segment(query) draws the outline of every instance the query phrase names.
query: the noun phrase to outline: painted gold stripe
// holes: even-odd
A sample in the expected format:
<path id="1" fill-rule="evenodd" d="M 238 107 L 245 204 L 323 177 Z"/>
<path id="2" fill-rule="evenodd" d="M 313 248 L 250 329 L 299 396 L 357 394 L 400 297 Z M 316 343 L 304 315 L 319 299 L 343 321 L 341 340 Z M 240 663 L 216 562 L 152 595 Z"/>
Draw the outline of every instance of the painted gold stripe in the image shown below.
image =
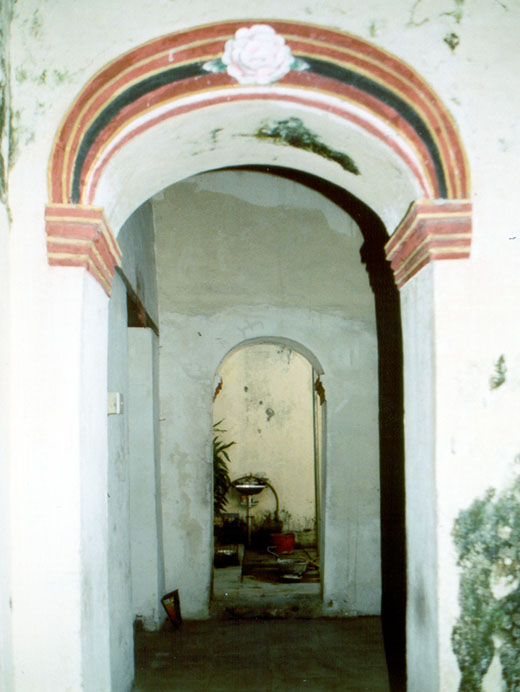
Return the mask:
<path id="1" fill-rule="evenodd" d="M 427 236 L 408 255 L 400 260 L 397 257 L 396 260 L 400 265 L 395 270 L 399 271 L 406 268 L 410 263 L 414 264 L 417 257 L 428 256 L 433 254 L 461 252 L 465 248 L 469 247 L 469 243 L 455 245 L 449 242 L 450 239 L 439 237 L 439 241 L 444 244 L 437 244 L 437 236 Z M 460 239 L 467 240 L 469 236 L 464 236 Z"/>
<path id="2" fill-rule="evenodd" d="M 465 254 L 470 255 L 470 244 L 465 244 L 463 245 L 435 245 L 432 247 L 430 249 L 432 255 L 445 254 Z"/>
<path id="3" fill-rule="evenodd" d="M 97 166 L 104 157 L 105 152 L 124 129 L 128 128 L 143 116 L 143 111 L 139 111 L 131 117 L 127 119 L 112 133 L 110 137 L 102 142 L 84 172 L 83 190 L 89 190 L 93 173 Z M 303 86 L 284 85 L 284 89 L 298 91 L 311 94 L 317 93 L 326 97 L 331 95 L 338 101 L 344 104 L 350 104 L 373 117 L 377 118 L 375 111 L 366 105 L 347 96 L 326 90 Z M 174 96 L 155 105 L 155 108 L 161 108 L 191 97 L 206 94 L 216 94 L 222 91 L 228 90 L 234 85 L 224 85 L 217 87 L 209 87 L 191 92 L 187 92 Z M 424 157 L 415 144 L 404 131 L 393 127 L 392 120 L 384 120 L 385 127 L 392 131 L 397 138 L 405 142 L 415 155 L 417 167 L 424 163 Z M 431 192 L 433 193 L 432 176 L 436 179 L 435 171 L 430 171 L 426 166 L 422 165 L 424 179 L 429 182 Z M 389 146 L 386 135 L 381 131 L 379 139 Z M 246 95 L 249 90 L 241 85 L 237 85 Z M 277 93 L 273 92 L 272 100 L 277 100 Z M 251 86 L 250 91 L 254 91 L 258 86 Z M 377 137 L 375 133 L 369 132 L 371 136 Z M 395 152 L 397 156 L 401 157 L 399 153 Z"/>
<path id="4" fill-rule="evenodd" d="M 58 256 L 70 258 L 75 257 L 88 257 L 90 261 L 94 256 L 98 261 L 104 274 L 105 275 L 111 277 L 113 273 L 104 260 L 95 246 L 92 242 L 88 243 L 88 248 L 89 252 L 85 255 L 84 253 L 77 253 L 64 252 L 62 253 L 54 251 L 54 250 L 49 253 L 49 257 L 53 256 L 54 257 Z"/>
<path id="5" fill-rule="evenodd" d="M 58 252 L 50 251 L 47 253 L 49 259 L 63 260 L 64 259 L 77 261 L 81 260 L 86 262 L 89 258 L 89 254 Z"/>
<path id="6" fill-rule="evenodd" d="M 68 138 L 68 142 L 73 142 L 79 129 L 80 124 L 93 102 L 101 96 L 104 91 L 109 91 L 110 95 L 90 117 L 82 126 L 82 134 L 79 134 L 75 147 L 68 147 L 64 152 L 62 175 L 62 188 L 66 194 L 70 196 L 70 188 L 74 171 L 74 163 L 72 163 L 69 172 L 69 162 L 72 157 L 75 162 L 84 135 L 96 118 L 107 106 L 110 102 L 134 84 L 155 74 L 159 74 L 173 67 L 179 67 L 201 61 L 193 59 L 168 64 L 160 68 L 125 82 L 115 91 L 110 90 L 113 84 L 126 75 L 149 63 L 170 55 L 172 48 L 152 55 L 130 65 L 119 72 L 112 78 L 100 86 L 85 103 L 75 117 L 73 126 Z M 107 73 L 110 67 L 119 61 L 129 56 L 133 51 L 129 51 L 105 66 L 88 81 L 91 85 L 106 69 Z M 208 40 L 193 42 L 193 46 L 202 45 L 208 42 Z M 74 103 L 68 112 L 72 112 Z"/>
<path id="7" fill-rule="evenodd" d="M 396 259 L 397 264 L 394 268 L 396 282 L 400 288 L 410 278 L 415 274 L 418 269 L 425 261 L 428 263 L 437 259 L 437 255 L 457 255 L 457 258 L 468 258 L 470 255 L 470 242 L 460 245 L 444 244 L 440 245 L 430 242 L 436 238 L 434 237 L 425 238 L 421 243 L 411 254 L 400 261 Z"/>
<path id="8" fill-rule="evenodd" d="M 404 267 L 395 272 L 395 277 L 398 288 L 401 288 L 408 280 L 414 276 L 421 267 L 422 262 L 430 263 L 438 258 L 427 253 L 423 253 L 413 265 Z M 443 249 L 443 251 L 435 254 L 448 254 L 457 255 L 451 259 L 466 259 L 470 257 L 469 247 L 467 250 L 460 248 Z M 444 258 L 447 260 L 451 258 Z"/>
<path id="9" fill-rule="evenodd" d="M 452 192 L 448 173 L 446 156 L 442 144 L 441 140 L 437 134 L 437 129 L 432 121 L 431 117 L 426 115 L 423 109 L 419 107 L 417 103 L 411 100 L 403 89 L 389 84 L 366 69 L 352 63 L 347 60 L 343 61 L 319 54 L 297 52 L 295 55 L 300 55 L 303 59 L 306 57 L 322 59 L 327 62 L 342 67 L 347 67 L 356 73 L 361 74 L 365 77 L 382 86 L 401 98 L 411 109 L 421 115 L 428 127 L 431 136 L 437 147 L 445 176 L 448 193 Z M 418 80 L 425 90 L 424 96 L 430 97 L 434 96 L 435 100 L 432 102 L 425 99 L 425 105 L 435 112 L 436 110 L 432 104 L 440 105 L 440 101 L 436 94 L 416 75 Z M 175 63 L 175 67 L 220 58 L 223 53 L 219 53 L 209 53 L 196 60 L 191 59 Z M 127 82 L 111 95 L 111 100 L 122 93 L 128 88 L 142 80 L 144 76 L 140 76 L 133 80 Z M 146 76 L 147 77 L 164 72 L 173 66 L 170 64 L 162 68 L 149 73 Z M 339 96 L 333 90 L 329 91 L 307 87 L 307 89 L 321 93 L 332 94 L 337 98 Z M 447 135 L 444 123 L 437 112 L 436 119 L 440 125 L 443 132 Z M 362 90 L 354 85 L 346 85 L 368 94 L 370 96 L 377 101 L 380 101 L 377 97 Z M 243 86 L 237 83 L 228 85 L 221 88 L 230 88 L 234 87 L 239 88 Z M 392 72 L 393 76 L 397 77 L 402 81 L 407 81 L 401 74 Z M 93 122 L 102 109 L 99 109 L 89 122 L 89 125 Z M 378 66 L 383 72 L 386 68 L 386 65 L 378 65 L 374 60 L 374 64 Z M 412 82 L 408 82 L 411 89 L 417 90 L 417 87 Z M 195 91 L 190 93 L 204 93 L 206 90 Z M 211 90 L 216 92 L 219 88 Z M 416 92 L 422 95 L 424 92 Z M 395 110 L 387 104 L 390 109 Z M 420 139 L 420 134 L 416 134 Z M 167 50 L 164 54 L 168 54 Z M 408 123 L 412 129 L 412 125 Z"/>
<path id="10" fill-rule="evenodd" d="M 65 237 L 59 236 L 59 237 L 50 235 L 47 240 L 48 244 L 52 245 L 77 246 L 79 249 L 87 247 L 89 248 L 89 254 L 95 256 L 103 267 L 107 275 L 112 275 L 112 271 L 109 267 L 96 247 L 94 239 L 85 239 Z M 62 256 L 68 256 L 75 253 L 62 253 Z M 112 260 L 116 259 L 112 254 Z M 115 260 L 113 264 L 119 264 Z"/>
<path id="11" fill-rule="evenodd" d="M 201 61 L 199 60 L 190 59 L 173 64 L 169 63 L 144 75 L 138 75 L 135 79 L 127 81 L 114 91 L 111 92 L 109 100 L 102 103 L 98 109 L 91 114 L 89 120 L 84 123 L 82 129 L 83 135 L 79 137 L 78 144 L 75 148 L 74 157 L 75 161 L 83 136 L 102 110 L 107 107 L 108 103 L 117 97 L 133 85 L 153 75 L 169 70 L 173 66 L 177 67 Z M 74 138 L 78 130 L 80 121 L 90 106 L 92 102 L 102 94 L 103 89 L 108 89 L 111 83 L 121 80 L 121 77 L 134 71 L 139 67 L 149 62 L 155 61 L 170 54 L 171 50 L 165 50 L 157 55 L 150 56 L 139 63 L 130 66 L 124 70 L 91 97 L 87 102 L 76 118 L 76 122 L 68 139 Z M 306 53 L 302 56 L 316 57 L 324 59 L 328 62 L 341 66 L 349 66 L 353 71 L 363 75 L 368 78 L 383 86 L 394 93 L 399 95 L 413 110 L 418 110 L 417 105 L 414 109 L 414 103 L 404 92 L 393 85 L 389 85 L 383 80 L 357 65 L 352 65 L 348 61 L 344 62 L 327 57 L 325 58 L 319 54 L 315 55 Z M 446 167 L 446 162 L 442 152 L 442 146 L 431 123 L 431 118 L 424 115 L 424 111 L 420 110 L 429 126 L 430 133 L 437 146 L 444 170 Z M 73 163 L 69 173 L 67 173 L 69 157 L 72 151 L 68 150 L 65 154 L 63 178 L 62 182 L 67 190 L 70 188 L 73 172 L 74 165 Z M 219 57 L 221 53 L 216 54 L 208 54 L 202 57 L 203 60 Z M 391 71 L 391 73 L 402 81 L 406 81 L 405 77 L 395 72 Z M 383 72 L 386 69 L 384 65 L 378 65 L 374 60 L 374 64 L 378 66 Z M 426 84 L 417 76 L 418 81 L 427 90 Z M 434 104 L 439 101 L 437 96 Z M 333 92 L 322 92 L 323 93 L 335 93 Z M 378 97 L 372 96 L 377 100 Z M 444 171 L 447 176 L 447 170 Z M 408 82 L 412 87 L 412 83 Z M 212 42 L 216 39 L 211 39 Z M 197 91 L 195 93 L 201 93 Z"/>
<path id="12" fill-rule="evenodd" d="M 423 258 L 428 256 L 428 247 L 429 243 L 426 237 L 409 255 L 399 261 L 397 260 L 399 263 L 395 270 L 396 275 L 404 271 L 408 271 L 408 268 L 416 266 Z"/>
<path id="13" fill-rule="evenodd" d="M 92 260 L 93 259 L 89 258 L 88 267 L 91 272 L 102 286 L 107 294 L 109 296 L 110 296 L 112 284 L 112 273 L 110 273 L 106 276 L 102 273 Z"/>
<path id="14" fill-rule="evenodd" d="M 390 243 L 387 244 L 388 249 L 392 251 L 392 252 L 398 248 L 409 239 L 410 235 L 416 232 L 418 224 L 426 220 L 425 218 L 418 219 L 415 223 L 411 224 L 405 234 L 396 238 L 394 244 L 390 245 Z M 453 216 L 449 217 L 437 217 L 436 220 L 440 223 L 447 222 L 456 217 Z M 471 237 L 471 230 L 469 229 L 466 231 L 460 232 L 461 235 Z M 444 237 L 457 237 L 457 233 L 449 234 L 451 233 L 444 232 Z M 462 218 L 470 218 L 465 213 Z M 430 229 L 429 233 L 434 233 L 436 232 Z"/>
<path id="15" fill-rule="evenodd" d="M 294 55 L 320 59 L 332 64 L 348 68 L 370 79 L 398 96 L 425 120 L 431 136 L 437 147 L 445 176 L 449 196 L 458 195 L 462 183 L 461 176 L 453 166 L 461 166 L 469 186 L 469 174 L 465 152 L 461 146 L 456 126 L 449 112 L 437 95 L 413 68 L 378 46 L 372 46 L 361 38 L 303 22 L 292 22 L 275 21 L 269 22 L 289 43 L 293 41 L 301 45 L 295 49 Z M 116 58 L 97 71 L 79 97 L 69 108 L 55 137 L 48 172 L 48 182 L 50 190 L 58 162 L 58 153 L 61 133 L 67 128 L 68 143 L 74 143 L 73 147 L 65 147 L 62 153 L 61 180 L 63 200 L 70 194 L 70 186 L 74 172 L 74 164 L 84 135 L 97 116 L 116 97 L 137 82 L 170 69 L 220 56 L 212 52 L 178 62 L 169 58 L 174 54 L 229 40 L 240 25 L 253 25 L 255 20 L 224 23 L 221 33 L 182 43 L 183 38 L 199 34 L 206 29 L 218 29 L 219 25 L 212 23 L 152 40 Z M 160 62 L 165 59 L 169 60 L 166 64 L 122 82 L 120 87 L 112 91 L 112 85 L 149 64 Z M 316 40 L 310 36 L 300 35 L 290 30 L 293 26 L 318 30 L 324 37 Z M 123 68 L 126 62 L 137 56 L 156 42 L 157 50 Z M 83 122 L 86 113 L 97 98 L 102 100 L 101 105 Z M 82 98 L 97 80 L 102 82 L 83 103 Z M 119 63 L 122 68 L 104 81 L 99 79 L 110 73 Z M 322 53 L 326 50 L 345 56 L 340 59 Z M 397 85 L 389 84 L 384 75 L 399 81 Z M 364 43 L 374 55 L 361 52 Z M 456 144 L 457 158 L 450 154 Z M 166 48 L 160 45 L 171 40 L 171 46 Z M 370 66 L 383 74 L 375 75 Z M 412 100 L 408 92 L 416 95 L 417 100 Z M 354 64 L 357 60 L 362 61 L 364 65 Z M 109 95 L 103 99 L 104 91 Z"/>
<path id="16" fill-rule="evenodd" d="M 112 232 L 106 221 L 103 218 L 103 236 L 111 254 L 115 260 L 115 264 L 119 265 L 122 257 L 122 253 Z"/>
<path id="17" fill-rule="evenodd" d="M 69 202 L 52 202 L 47 204 L 46 209 L 54 212 L 55 209 L 58 210 L 70 209 L 75 211 L 82 210 L 95 211 L 100 214 L 104 214 L 104 208 L 95 205 L 81 204 L 74 204 L 74 205 Z"/>
<path id="18" fill-rule="evenodd" d="M 93 240 L 89 238 L 87 239 L 83 239 L 65 236 L 57 236 L 47 235 L 47 242 L 59 245 L 77 245 L 79 246 L 84 245 L 89 246 L 93 244 Z"/>
<path id="19" fill-rule="evenodd" d="M 46 215 L 46 219 L 47 223 L 61 223 L 69 225 L 73 225 L 77 224 L 81 227 L 91 227 L 104 238 L 108 250 L 115 260 L 115 264 L 119 264 L 122 256 L 122 253 L 100 208 L 98 207 L 87 207 L 86 205 L 81 207 L 70 207 L 72 210 L 85 209 L 99 212 L 99 218 L 87 217 L 83 217 L 79 215 L 61 216 Z M 48 239 L 52 238 L 57 242 L 94 242 L 89 239 L 75 239 L 68 236 L 59 236 L 48 234 Z M 61 205 L 63 209 L 68 205 Z"/>
<path id="20" fill-rule="evenodd" d="M 416 227 L 421 221 L 434 220 L 441 222 L 445 220 L 447 221 L 457 219 L 466 219 L 470 220 L 471 216 L 471 209 L 464 211 L 456 211 L 450 212 L 439 207 L 439 212 L 418 212 L 414 215 L 413 206 L 409 212 L 409 216 L 404 219 L 401 225 L 390 238 L 387 244 L 387 251 L 393 253 L 399 246 L 403 244 L 416 229 Z M 468 230 L 469 237 L 471 235 L 471 230 Z M 420 205 L 421 201 L 416 203 Z M 403 233 L 402 229 L 406 229 Z"/>

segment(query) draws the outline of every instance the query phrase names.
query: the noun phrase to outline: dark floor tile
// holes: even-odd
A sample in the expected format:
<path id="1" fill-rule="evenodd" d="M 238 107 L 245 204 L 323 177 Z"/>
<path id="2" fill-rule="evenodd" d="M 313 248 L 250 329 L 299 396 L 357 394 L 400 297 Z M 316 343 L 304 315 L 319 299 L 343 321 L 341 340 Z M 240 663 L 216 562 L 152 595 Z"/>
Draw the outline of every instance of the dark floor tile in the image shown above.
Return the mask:
<path id="1" fill-rule="evenodd" d="M 136 633 L 136 680 L 134 692 L 299 692 L 303 690 L 314 692 L 389 692 L 378 618 L 364 618 L 355 620 L 267 620 L 207 621 L 184 624 L 181 630 L 157 633 Z"/>
<path id="2" fill-rule="evenodd" d="M 311 678 L 293 677 L 275 681 L 272 688 L 273 692 L 346 692 L 346 689 L 339 680 L 331 678 Z"/>
<path id="3" fill-rule="evenodd" d="M 279 661 L 272 664 L 273 674 L 277 677 L 283 678 L 296 676 L 304 678 L 325 678 L 337 677 L 338 673 L 338 667 L 324 662 L 316 655 L 311 657 L 297 656 L 291 656 L 284 662 Z"/>
<path id="4" fill-rule="evenodd" d="M 215 674 L 210 677 L 208 690 L 212 692 L 216 689 L 227 689 L 228 691 L 235 690 L 238 692 L 271 692 L 272 688 L 273 679 L 270 671 L 262 669 L 252 669 L 250 670 L 233 670 L 220 674 Z"/>

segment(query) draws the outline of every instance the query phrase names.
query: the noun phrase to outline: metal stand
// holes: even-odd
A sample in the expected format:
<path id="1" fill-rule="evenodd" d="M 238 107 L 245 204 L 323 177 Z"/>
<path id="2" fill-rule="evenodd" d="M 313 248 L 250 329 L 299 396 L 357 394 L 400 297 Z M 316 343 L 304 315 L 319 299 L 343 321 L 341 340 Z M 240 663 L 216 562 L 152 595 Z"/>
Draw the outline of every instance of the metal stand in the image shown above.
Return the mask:
<path id="1" fill-rule="evenodd" d="M 251 546 L 251 536 L 252 520 L 251 509 L 258 503 L 253 501 L 252 497 L 260 492 L 267 487 L 273 492 L 275 499 L 275 520 L 279 521 L 279 501 L 278 496 L 273 486 L 269 483 L 267 479 L 261 478 L 249 473 L 249 475 L 241 477 L 233 481 L 228 487 L 234 487 L 241 495 L 246 497 L 246 503 L 240 503 L 246 505 L 247 546 Z"/>

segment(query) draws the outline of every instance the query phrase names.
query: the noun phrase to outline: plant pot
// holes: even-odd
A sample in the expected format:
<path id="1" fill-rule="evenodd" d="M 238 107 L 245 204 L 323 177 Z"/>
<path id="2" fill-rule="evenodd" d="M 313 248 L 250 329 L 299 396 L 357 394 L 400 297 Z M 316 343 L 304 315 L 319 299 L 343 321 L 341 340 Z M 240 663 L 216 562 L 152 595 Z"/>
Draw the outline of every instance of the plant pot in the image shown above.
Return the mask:
<path id="1" fill-rule="evenodd" d="M 277 554 L 286 553 L 290 553 L 294 550 L 295 544 L 295 533 L 272 533 L 271 536 L 272 544 L 276 553 Z"/>

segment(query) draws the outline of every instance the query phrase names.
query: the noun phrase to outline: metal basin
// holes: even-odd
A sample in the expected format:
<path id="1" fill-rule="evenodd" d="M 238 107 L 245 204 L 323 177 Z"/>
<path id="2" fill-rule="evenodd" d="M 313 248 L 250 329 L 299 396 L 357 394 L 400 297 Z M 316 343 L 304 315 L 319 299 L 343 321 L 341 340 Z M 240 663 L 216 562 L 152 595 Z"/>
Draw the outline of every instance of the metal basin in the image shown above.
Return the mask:
<path id="1" fill-rule="evenodd" d="M 282 580 L 300 580 L 307 569 L 308 561 L 304 559 L 294 558 L 282 558 L 278 557 L 277 561 L 279 577 Z"/>
<path id="2" fill-rule="evenodd" d="M 258 481 L 248 480 L 244 481 L 233 484 L 237 491 L 244 495 L 255 495 L 261 492 L 266 486 L 265 484 Z"/>

